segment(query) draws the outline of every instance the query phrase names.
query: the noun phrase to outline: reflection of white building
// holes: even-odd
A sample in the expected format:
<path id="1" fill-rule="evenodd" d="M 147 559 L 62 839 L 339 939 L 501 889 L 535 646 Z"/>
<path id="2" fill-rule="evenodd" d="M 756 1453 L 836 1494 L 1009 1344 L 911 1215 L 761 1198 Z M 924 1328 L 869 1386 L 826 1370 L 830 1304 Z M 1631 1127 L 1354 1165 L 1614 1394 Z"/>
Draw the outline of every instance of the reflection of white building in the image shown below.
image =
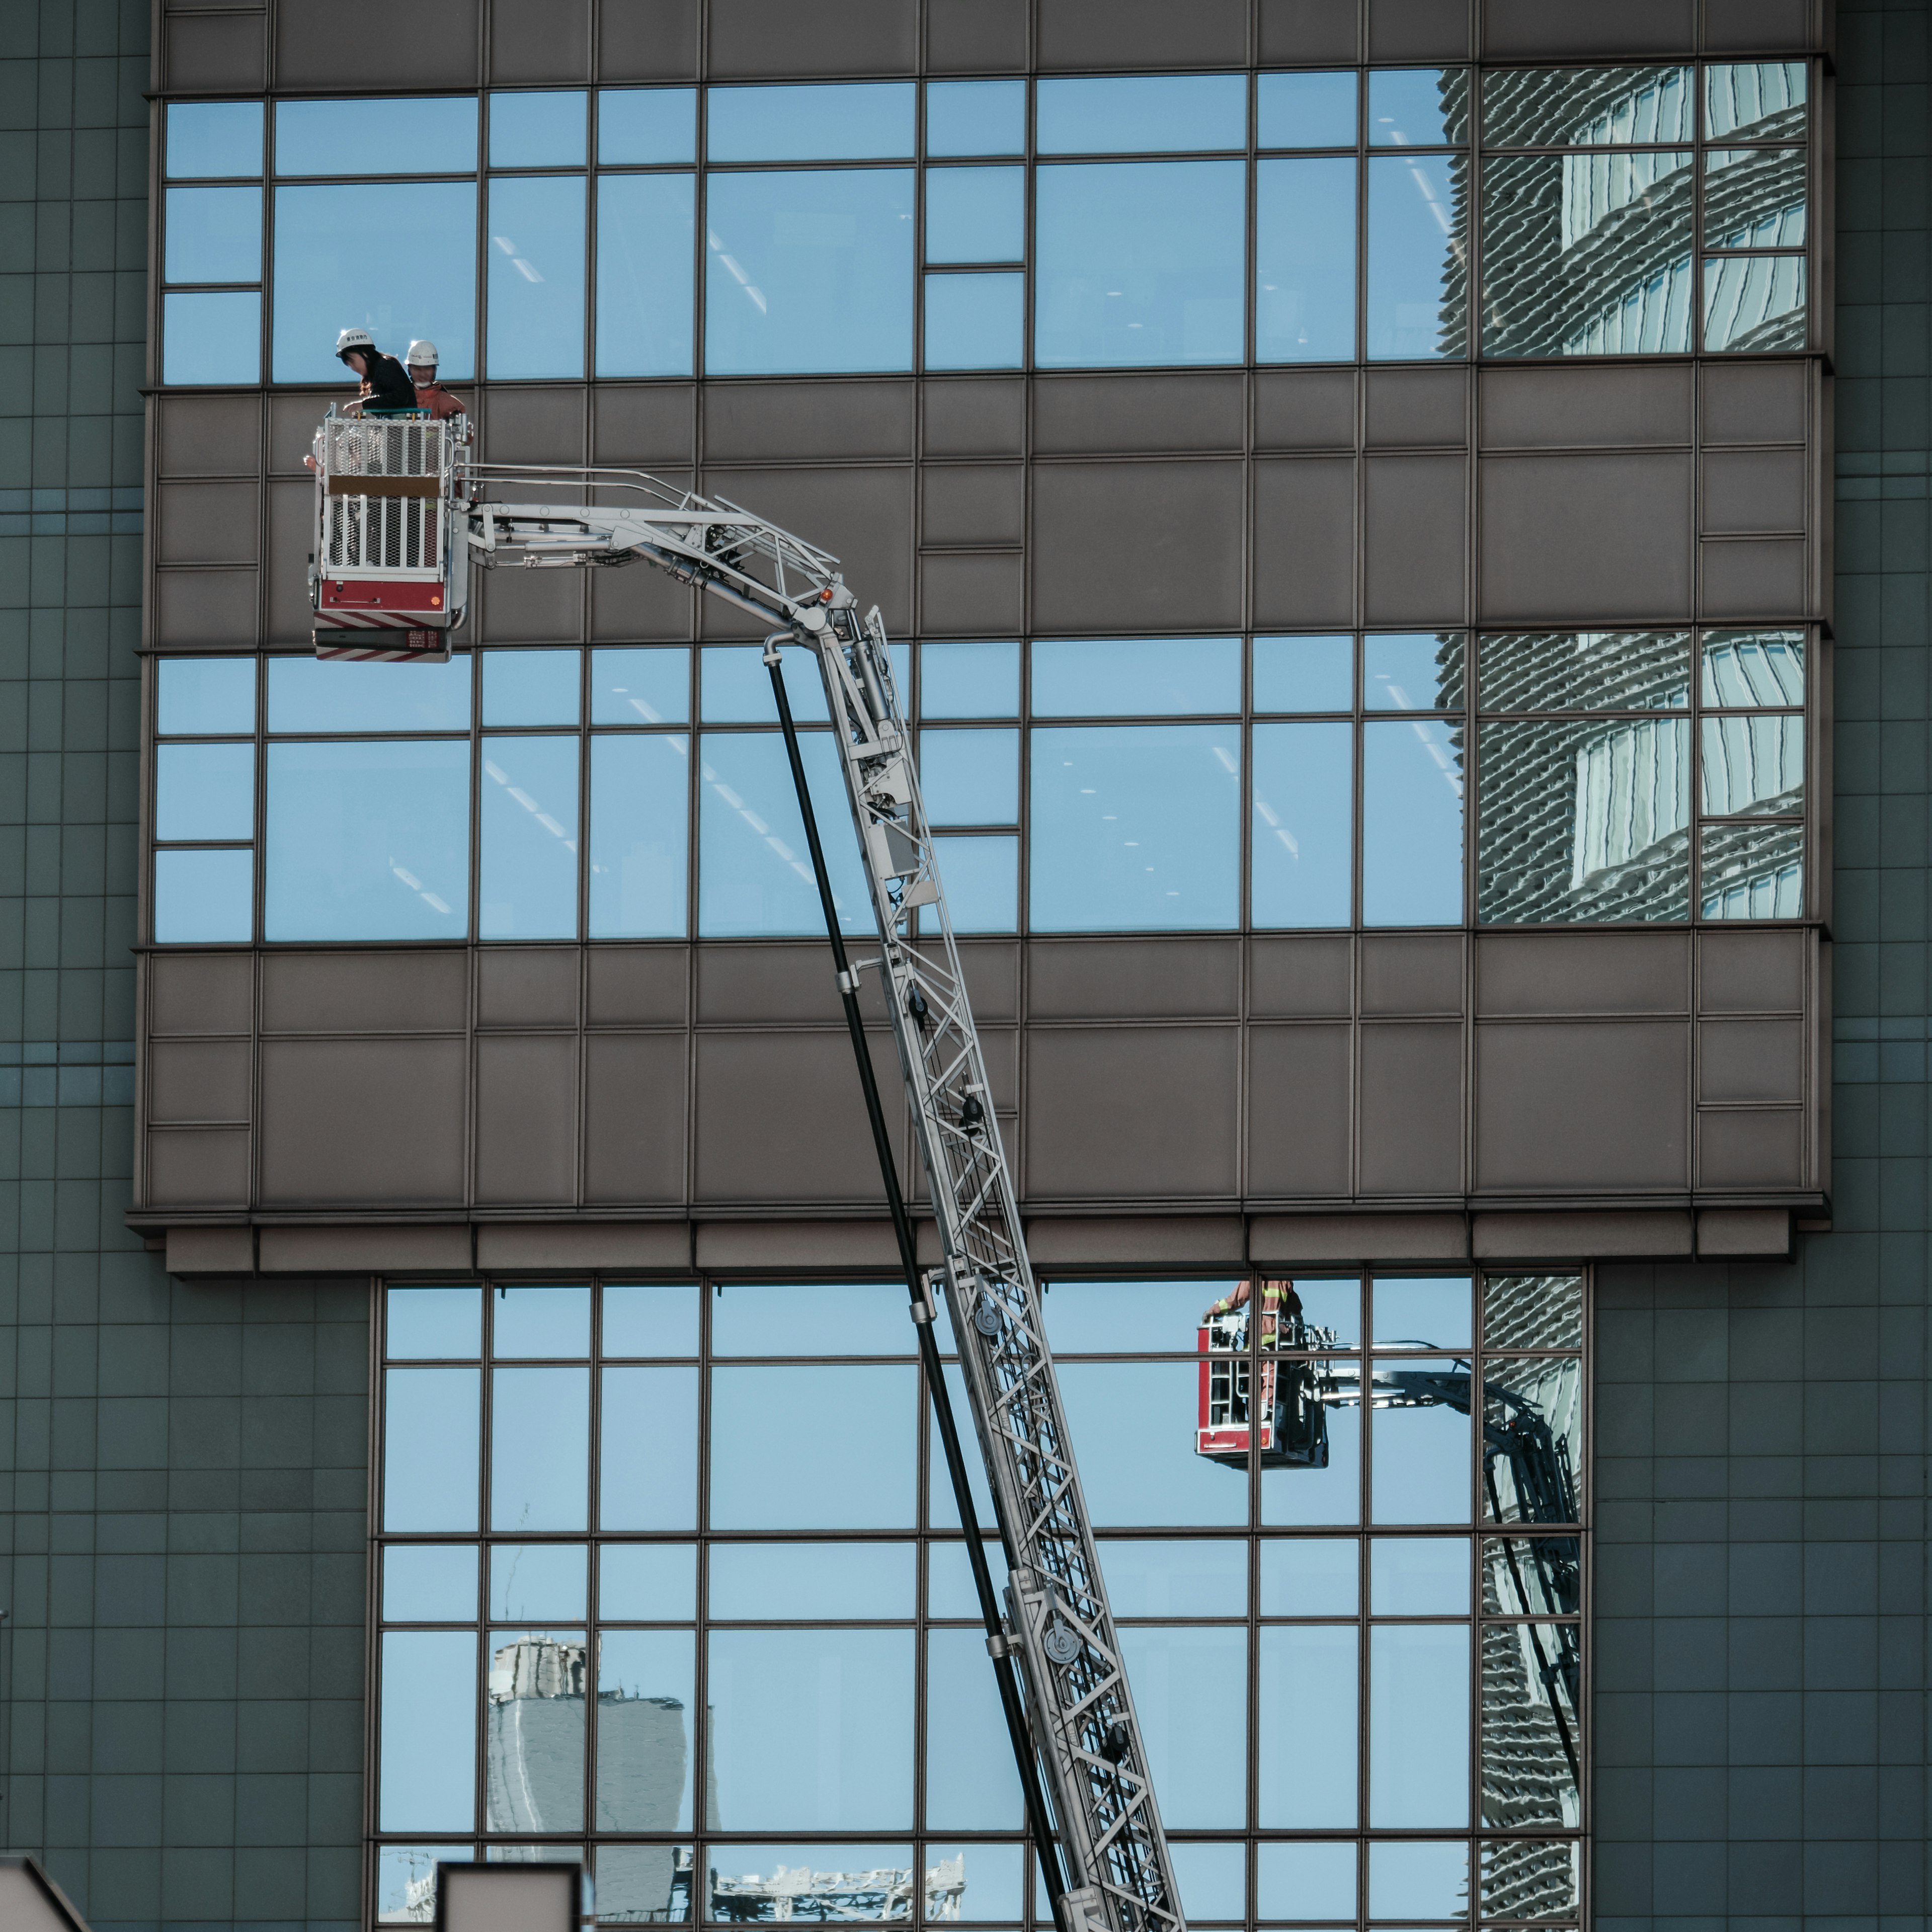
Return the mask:
<path id="1" fill-rule="evenodd" d="M 796 1919 L 829 1921 L 909 1919 L 913 1915 L 914 1872 L 910 1868 L 878 1868 L 862 1872 L 818 1871 L 808 1865 L 779 1866 L 769 1878 L 754 1874 L 734 1877 L 711 1869 L 707 1919 L 732 1922 L 759 1922 Z M 965 1885 L 964 1853 L 928 1868 L 924 1879 L 924 1916 L 928 1921 L 959 1919 Z"/>

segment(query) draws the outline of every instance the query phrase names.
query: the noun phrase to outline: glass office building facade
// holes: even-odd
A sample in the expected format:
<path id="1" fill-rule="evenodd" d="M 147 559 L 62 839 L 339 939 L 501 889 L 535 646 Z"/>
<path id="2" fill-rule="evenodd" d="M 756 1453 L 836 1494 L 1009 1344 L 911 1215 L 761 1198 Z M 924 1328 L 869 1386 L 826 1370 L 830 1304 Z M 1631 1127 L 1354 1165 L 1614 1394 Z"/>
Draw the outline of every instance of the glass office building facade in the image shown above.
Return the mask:
<path id="1" fill-rule="evenodd" d="M 402 20 L 364 0 L 30 8 L 0 50 L 0 660 L 8 956 L 0 962 L 9 1540 L 0 1622 L 0 1811 L 90 1922 L 116 1932 L 370 1932 L 430 1922 L 439 1860 L 582 1864 L 586 1922 L 933 1922 L 1032 1932 L 1048 1923 L 1027 1844 L 756 635 L 644 567 L 482 572 L 447 662 L 318 662 L 308 591 L 315 484 L 303 465 L 322 412 L 346 392 L 338 328 L 366 327 L 386 351 L 428 337 L 494 464 L 639 467 L 767 514 L 842 558 L 861 606 L 879 604 L 928 800 L 1187 1918 L 1204 1927 L 1581 1928 L 1828 1919 L 1838 1932 L 1924 1912 L 1926 320 L 1924 10 L 1819 0 L 435 0 Z M 847 936 L 862 950 L 868 918 L 822 701 L 789 670 Z M 1218 1436 L 1241 1376 L 1294 1392 L 1307 1440 L 1250 1456 Z M 1292 1318 L 1216 1311 L 1243 1282 L 1292 1283 Z M 875 1004 L 869 1036 L 889 1093 L 892 1052 Z"/>

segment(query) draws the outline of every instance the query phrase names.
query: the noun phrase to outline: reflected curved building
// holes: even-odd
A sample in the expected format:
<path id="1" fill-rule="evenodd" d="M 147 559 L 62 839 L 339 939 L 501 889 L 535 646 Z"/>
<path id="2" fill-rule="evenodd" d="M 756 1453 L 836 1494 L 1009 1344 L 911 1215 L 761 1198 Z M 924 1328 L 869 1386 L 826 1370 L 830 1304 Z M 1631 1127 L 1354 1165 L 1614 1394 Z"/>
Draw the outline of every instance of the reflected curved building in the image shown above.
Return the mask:
<path id="1" fill-rule="evenodd" d="M 854 1872 L 816 1870 L 808 1864 L 788 1866 L 780 1863 L 769 1877 L 755 1873 L 733 1876 L 712 1868 L 709 1874 L 708 1920 L 729 1924 L 798 1920 L 818 1922 L 902 1920 L 913 1917 L 916 1875 L 913 1868 L 883 1868 Z M 966 1887 L 964 1854 L 936 1862 L 924 1873 L 922 1916 L 926 1921 L 960 1919 Z"/>

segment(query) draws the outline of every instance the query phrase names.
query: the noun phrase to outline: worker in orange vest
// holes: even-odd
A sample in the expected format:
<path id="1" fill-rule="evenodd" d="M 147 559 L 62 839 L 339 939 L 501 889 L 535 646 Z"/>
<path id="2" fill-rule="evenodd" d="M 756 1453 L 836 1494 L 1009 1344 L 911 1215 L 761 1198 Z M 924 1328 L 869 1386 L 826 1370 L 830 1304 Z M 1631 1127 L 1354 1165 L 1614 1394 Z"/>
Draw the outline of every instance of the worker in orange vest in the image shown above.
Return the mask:
<path id="1" fill-rule="evenodd" d="M 428 410 L 436 420 L 446 419 L 464 412 L 465 404 L 436 380 L 439 356 L 436 344 L 424 338 L 411 342 L 407 353 L 408 374 L 415 390 L 417 407 Z"/>
<path id="2" fill-rule="evenodd" d="M 1286 1338 L 1285 1322 L 1288 1317 L 1299 1321 L 1304 1306 L 1290 1278 L 1263 1278 L 1261 1282 L 1261 1324 L 1258 1347 L 1265 1352 L 1280 1348 Z M 1254 1284 L 1245 1280 L 1236 1284 L 1232 1292 L 1212 1305 L 1202 1318 L 1204 1324 L 1214 1318 L 1250 1305 Z M 1263 1363 L 1258 1414 L 1264 1420 L 1272 1415 L 1276 1378 L 1275 1364 L 1271 1360 Z"/>

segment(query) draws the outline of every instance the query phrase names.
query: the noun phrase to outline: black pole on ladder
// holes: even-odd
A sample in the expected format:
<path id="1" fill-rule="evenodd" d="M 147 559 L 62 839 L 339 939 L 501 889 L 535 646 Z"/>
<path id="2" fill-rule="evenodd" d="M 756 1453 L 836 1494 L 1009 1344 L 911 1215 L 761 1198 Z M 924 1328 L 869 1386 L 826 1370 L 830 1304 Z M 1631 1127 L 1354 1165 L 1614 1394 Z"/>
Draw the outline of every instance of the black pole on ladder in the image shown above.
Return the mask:
<path id="1" fill-rule="evenodd" d="M 1023 1791 L 1027 1819 L 1045 1891 L 1060 1932 L 1078 1932 L 1066 1923 L 1059 1854 L 1024 1715 L 1017 1674 L 1002 1624 L 998 1601 L 982 1545 L 964 1458 L 934 1336 L 932 1307 L 922 1281 L 914 1231 L 904 1202 L 860 1010 L 856 978 L 851 974 L 775 638 L 767 642 L 765 653 L 875 1149 L 912 1306 L 920 1356 L 959 1515 L 1010 1737 Z"/>

